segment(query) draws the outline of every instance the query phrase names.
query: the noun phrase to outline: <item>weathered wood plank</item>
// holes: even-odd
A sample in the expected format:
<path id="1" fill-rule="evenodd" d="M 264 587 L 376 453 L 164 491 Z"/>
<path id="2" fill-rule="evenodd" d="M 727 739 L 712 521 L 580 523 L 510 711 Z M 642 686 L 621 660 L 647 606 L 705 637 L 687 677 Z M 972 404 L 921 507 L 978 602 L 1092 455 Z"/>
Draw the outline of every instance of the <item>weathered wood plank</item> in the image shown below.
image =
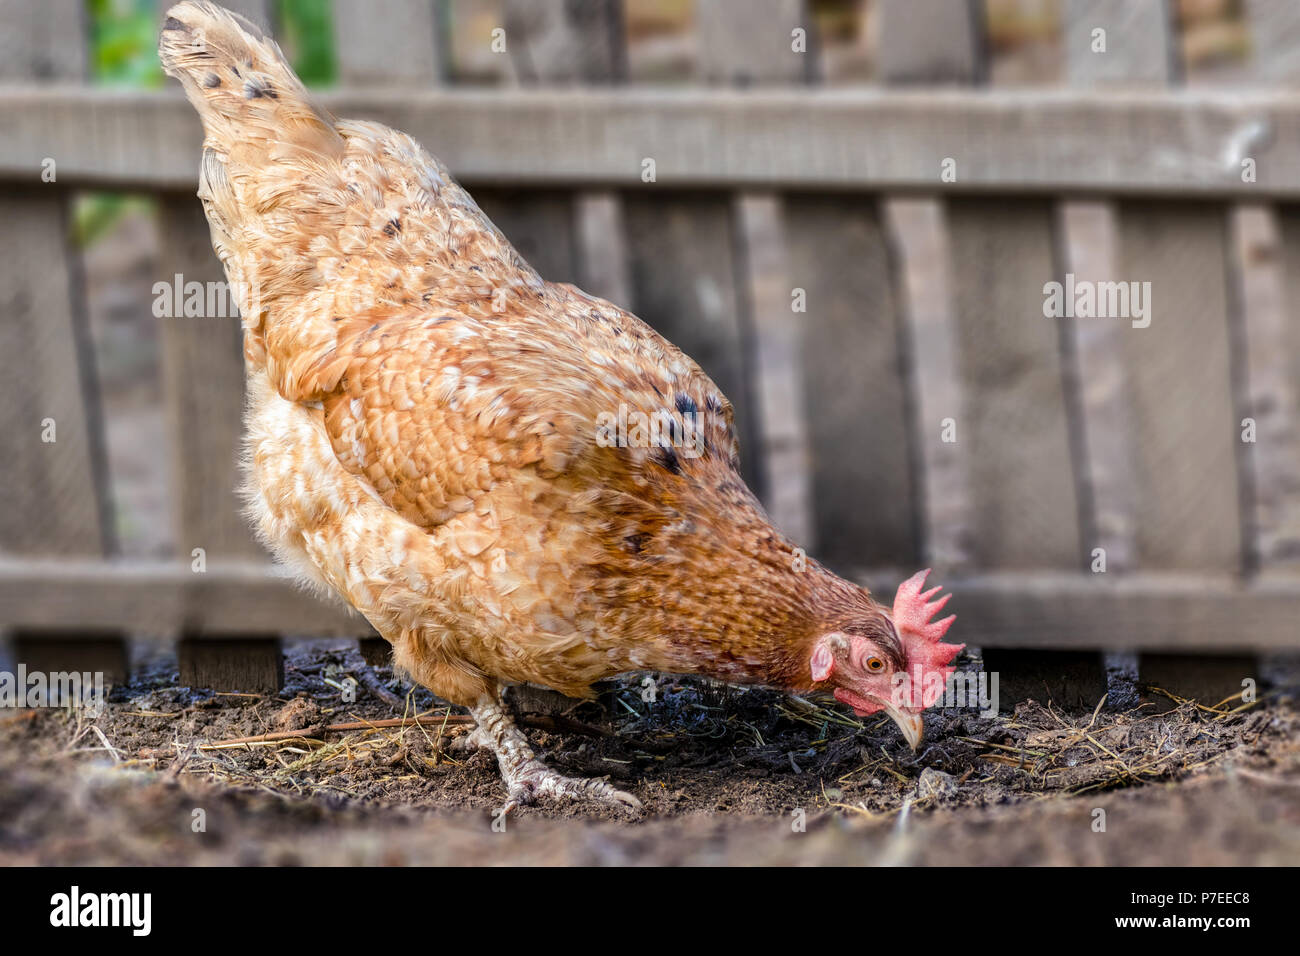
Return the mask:
<path id="1" fill-rule="evenodd" d="M 1245 372 L 1243 416 L 1254 420 L 1254 441 L 1238 443 L 1250 480 L 1250 566 L 1264 572 L 1300 570 L 1300 324 L 1294 320 L 1294 310 L 1300 302 L 1300 219 L 1291 208 L 1281 212 L 1270 206 L 1241 205 L 1231 211 L 1233 274 Z"/>
<path id="2" fill-rule="evenodd" d="M 111 539 L 107 517 L 106 478 L 93 355 L 81 299 L 78 266 L 69 243 L 64 196 L 41 184 L 38 166 L 30 171 L 31 189 L 0 192 L 0 322 L 0 354 L 5 355 L 4 400 L 0 405 L 0 432 L 8 438 L 5 456 L 0 457 L 0 550 L 33 555 L 101 555 Z"/>
<path id="3" fill-rule="evenodd" d="M 1240 571 L 1242 551 L 1236 456 L 1239 428 L 1234 416 L 1227 314 L 1227 224 L 1223 207 L 1166 203 L 1125 203 L 1120 206 L 1120 261 L 1124 263 L 1124 280 L 1150 283 L 1149 328 L 1132 328 L 1133 319 L 1120 318 L 1124 362 L 1131 389 L 1137 505 L 1136 563 L 1144 568 Z"/>
<path id="4" fill-rule="evenodd" d="M 17 187 L 0 195 L 0 353 L 7 357 L 0 433 L 10 437 L 0 474 L 0 550 L 33 555 L 101 555 L 111 542 L 107 497 L 107 478 L 94 363 L 82 296 L 80 264 L 70 242 L 66 195 L 57 189 L 60 156 L 46 152 L 19 173 Z M 81 80 L 87 75 L 85 24 L 81 3 L 64 0 L 46 4 L 29 0 L 5 0 L 0 5 L 0 20 L 6 24 L 0 44 L 0 79 L 25 82 Z"/>
<path id="5" fill-rule="evenodd" d="M 0 0 L 0 21 L 5 27 L 0 33 L 0 82 L 32 82 L 79 81 L 87 78 L 86 34 L 88 26 L 83 0 Z"/>
<path id="6" fill-rule="evenodd" d="M 502 9 L 511 68 L 511 80 L 521 85 L 602 84 L 619 81 L 627 76 L 621 0 L 570 0 L 564 3 L 555 3 L 548 0 L 503 0 Z"/>
<path id="7" fill-rule="evenodd" d="M 28 672 L 54 673 L 72 671 L 103 674 L 105 685 L 123 683 L 129 675 L 129 662 L 126 644 L 121 635 L 111 630 L 103 631 L 78 625 L 64 630 L 25 631 L 15 635 L 12 642 L 14 663 L 26 665 Z"/>
<path id="8" fill-rule="evenodd" d="M 973 563 L 982 568 L 1068 568 L 1080 566 L 1077 504 L 1061 381 L 1058 321 L 1043 317 L 1044 285 L 1057 274 L 1052 259 L 1052 210 L 1046 202 L 951 200 L 949 210 L 959 367 L 966 396 L 964 418 L 956 422 L 956 443 L 968 443 L 972 530 L 970 546 Z"/>
<path id="9" fill-rule="evenodd" d="M 1294 580 L 1271 578 L 1247 583 L 1227 574 L 1167 574 L 1136 572 L 1123 576 L 1017 571 L 939 581 L 954 593 L 951 609 L 960 616 L 951 637 L 977 646 L 1084 650 L 1099 647 L 1195 652 L 1295 651 L 1300 645 L 1294 622 L 1300 618 L 1300 586 Z M 118 564 L 66 560 L 18 561 L 0 558 L 0 625 L 33 628 L 115 628 L 165 636 L 192 625 L 196 637 L 266 633 L 353 637 L 369 634 L 368 624 L 340 606 L 326 604 L 297 588 L 290 579 L 257 565 L 232 565 L 198 576 L 171 562 Z M 901 578 L 872 571 L 854 577 L 881 595 L 892 595 Z"/>
<path id="10" fill-rule="evenodd" d="M 1064 322 L 1062 343 L 1067 372 L 1065 387 L 1078 463 L 1085 568 L 1105 568 L 1107 573 L 1128 570 L 1136 561 L 1136 497 L 1132 418 L 1128 411 L 1132 401 L 1121 351 L 1125 327 L 1115 319 L 1078 317 Z M 1162 1 L 1138 5 L 1116 3 L 1111 0 L 1067 0 L 1065 34 L 1068 82 L 1075 87 L 1118 84 L 1164 86 L 1174 78 L 1172 20 Z M 1083 283 L 1120 282 L 1118 212 L 1113 202 L 1066 200 L 1057 208 L 1062 283 L 1071 275 Z M 1104 565 L 1092 556 L 1095 548 L 1104 549 Z"/>
<path id="11" fill-rule="evenodd" d="M 932 86 L 944 84 L 971 85 L 984 82 L 987 75 L 987 59 L 982 21 L 984 3 L 975 0 L 881 0 L 879 13 L 877 60 L 879 77 L 884 84 L 897 85 L 917 83 Z"/>
<path id="12" fill-rule="evenodd" d="M 339 0 L 332 5 L 334 48 L 341 80 L 349 84 L 382 86 L 431 87 L 441 82 L 444 72 L 442 46 L 440 42 L 436 0 L 369 0 L 365 4 L 354 0 Z"/>
<path id="13" fill-rule="evenodd" d="M 466 182 L 627 187 L 646 157 L 656 158 L 659 185 L 787 186 L 841 191 L 845 188 L 933 193 L 943 158 L 958 158 L 960 174 L 944 193 L 1058 194 L 1063 192 L 1192 197 L 1300 198 L 1300 94 L 1244 92 L 1229 98 L 1198 91 L 1093 94 L 1056 91 L 940 92 L 849 90 L 693 91 L 631 88 L 618 90 L 408 91 L 325 93 L 319 99 L 339 115 L 374 119 L 405 130 L 432 148 Z M 174 93 L 0 87 L 0 179 L 26 180 L 44 156 L 59 156 L 60 184 L 80 188 L 93 185 L 194 190 L 202 134 L 192 108 Z M 1257 143 L 1258 182 L 1242 183 L 1236 143 L 1262 127 L 1271 134 Z"/>
<path id="14" fill-rule="evenodd" d="M 272 633 L 351 637 L 371 634 L 369 624 L 342 605 L 324 602 L 296 586 L 292 579 L 272 566 L 249 562 L 211 566 L 206 574 L 192 574 L 188 564 L 173 562 L 110 563 L 87 560 L 39 560 L 0 558 L 0 628 L 36 629 L 113 628 L 154 636 L 186 632 L 193 636 Z"/>
<path id="15" fill-rule="evenodd" d="M 266 558 L 242 513 L 242 502 L 237 494 L 244 399 L 244 371 L 240 320 L 222 269 L 212 249 L 208 226 L 198 199 L 190 197 L 164 197 L 159 210 L 161 274 L 169 286 L 196 283 L 225 291 L 225 295 L 212 297 L 211 305 L 225 304 L 224 314 L 176 315 L 160 318 L 162 372 L 171 437 L 173 496 L 176 508 L 177 549 L 182 560 L 191 561 L 194 549 L 203 549 L 206 561 Z"/>
<path id="16" fill-rule="evenodd" d="M 813 76 L 815 66 L 814 25 L 804 0 L 710 0 L 695 5 L 696 49 L 696 73 L 704 83 L 746 86 L 765 83 L 787 84 L 806 82 Z M 803 30 L 806 43 L 802 52 L 796 49 L 794 30 Z"/>
<path id="17" fill-rule="evenodd" d="M 960 571 L 969 565 L 972 522 L 969 444 L 945 440 L 945 422 L 966 423 L 966 396 L 959 369 L 955 306 L 952 296 L 950 247 L 943 206 L 935 199 L 894 199 L 884 201 L 885 222 L 896 257 L 897 284 L 903 316 L 908 360 L 905 367 L 913 408 L 910 418 L 919 480 L 913 485 L 918 501 L 922 556 L 925 563 L 942 572 Z"/>
<path id="18" fill-rule="evenodd" d="M 735 199 L 735 206 L 743 279 L 740 294 L 753 338 L 753 373 L 761 446 L 756 452 L 763 468 L 766 491 L 765 505 L 776 526 L 809 551 L 830 558 L 815 527 L 808 426 L 809 414 L 818 419 L 825 409 L 807 406 L 799 328 L 805 316 L 793 311 L 791 270 L 782 215 L 782 200 L 774 194 L 745 193 Z M 833 497 L 841 512 L 851 497 Z M 815 374 L 835 378 L 822 367 Z"/>
<path id="19" fill-rule="evenodd" d="M 1133 466 L 1132 401 L 1122 355 L 1122 337 L 1133 330 L 1120 319 L 1081 317 L 1065 320 L 1063 330 L 1068 337 L 1067 360 L 1073 362 L 1073 375 L 1067 378 L 1067 406 L 1077 414 L 1080 486 L 1084 506 L 1082 567 L 1096 566 L 1093 549 L 1103 548 L 1106 574 L 1131 568 L 1136 558 L 1136 490 Z M 1058 209 L 1063 272 L 1084 283 L 1120 281 L 1117 212 L 1112 203 L 1085 201 L 1063 202 Z"/>
<path id="20" fill-rule="evenodd" d="M 1127 86 L 1148 85 L 1163 86 L 1177 75 L 1178 60 L 1172 27 L 1172 13 L 1166 0 L 1065 0 L 1063 38 L 1065 48 L 1067 81 L 1074 86 L 1122 85 Z"/>
<path id="21" fill-rule="evenodd" d="M 276 694 L 284 685 L 283 657 L 278 639 L 273 635 L 234 637 L 208 635 L 202 639 L 182 637 L 177 648 L 180 685 L 194 688 L 204 688 L 222 692 Z"/>
<path id="22" fill-rule="evenodd" d="M 916 484 L 912 477 L 908 406 L 903 383 L 900 323 L 891 274 L 892 265 L 878 203 L 874 199 L 797 194 L 786 199 L 785 224 L 789 252 L 788 283 L 781 299 L 795 362 L 807 435 L 803 440 L 811 460 L 811 490 L 818 554 L 834 565 L 908 565 L 917 561 Z M 790 286 L 803 290 L 807 311 L 792 314 Z"/>
<path id="23" fill-rule="evenodd" d="M 632 301 L 632 291 L 621 197 L 612 191 L 580 193 L 574 197 L 577 235 L 577 257 L 580 287 L 626 309 Z"/>
<path id="24" fill-rule="evenodd" d="M 246 18 L 256 26 L 264 31 L 270 31 L 274 25 L 274 19 L 272 15 L 276 0 L 221 0 L 220 5 Z M 160 14 L 164 12 L 174 4 L 175 0 L 158 0 L 157 4 Z M 346 5 L 341 2 L 340 6 Z"/>
<path id="25" fill-rule="evenodd" d="M 1291 0 L 1246 0 L 1245 6 L 1247 21 L 1250 29 L 1251 49 L 1248 66 L 1254 79 L 1266 83 L 1293 84 L 1300 76 L 1300 5 Z"/>

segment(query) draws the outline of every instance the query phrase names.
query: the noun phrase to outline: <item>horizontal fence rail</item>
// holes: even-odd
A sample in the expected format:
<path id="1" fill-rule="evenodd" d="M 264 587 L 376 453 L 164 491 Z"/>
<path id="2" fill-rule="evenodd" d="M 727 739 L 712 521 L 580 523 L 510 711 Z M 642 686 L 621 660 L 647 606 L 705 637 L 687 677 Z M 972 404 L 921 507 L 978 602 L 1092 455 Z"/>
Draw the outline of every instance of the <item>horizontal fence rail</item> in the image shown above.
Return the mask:
<path id="1" fill-rule="evenodd" d="M 617 186 L 640 182 L 643 159 L 654 159 L 657 185 L 689 187 L 783 186 L 793 188 L 1017 194 L 1097 193 L 1119 195 L 1300 199 L 1300 93 L 1118 92 L 1114 93 L 830 90 L 718 90 L 414 91 L 323 92 L 318 99 L 338 116 L 374 119 L 412 134 L 463 179 L 474 184 Z M 66 88 L 0 87 L 0 178 L 37 182 L 44 158 L 57 157 L 60 182 L 128 189 L 191 189 L 196 183 L 202 131 L 192 109 L 180 95 Z M 940 179 L 950 159 L 951 179 Z"/>
<path id="2" fill-rule="evenodd" d="M 1232 581 L 1221 576 L 1149 572 L 1107 577 L 1058 572 L 976 574 L 943 582 L 954 595 L 953 609 L 959 612 L 961 640 L 977 646 L 1046 649 L 1132 649 L 1135 634 L 1142 649 L 1188 651 L 1277 651 L 1296 647 L 1295 621 L 1300 620 L 1300 586 L 1289 580 Z M 372 632 L 364 620 L 337 602 L 325 601 L 297 586 L 285 572 L 255 563 L 215 566 L 200 575 L 175 562 L 13 561 L 0 561 L 0 618 L 10 626 L 64 632 L 70 629 L 121 630 L 164 639 L 181 635 L 221 639 L 243 632 L 361 638 Z M 902 575 L 874 570 L 852 575 L 876 594 L 892 595 Z"/>

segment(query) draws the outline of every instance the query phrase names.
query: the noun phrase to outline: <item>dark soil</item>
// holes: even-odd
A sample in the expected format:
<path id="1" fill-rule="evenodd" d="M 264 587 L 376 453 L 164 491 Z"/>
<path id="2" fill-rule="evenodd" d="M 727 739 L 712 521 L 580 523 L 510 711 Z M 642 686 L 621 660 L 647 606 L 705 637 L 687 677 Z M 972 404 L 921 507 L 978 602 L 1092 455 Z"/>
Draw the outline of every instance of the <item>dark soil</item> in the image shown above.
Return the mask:
<path id="1" fill-rule="evenodd" d="M 839 708 L 769 692 L 661 676 L 652 702 L 638 678 L 611 684 L 597 701 L 577 702 L 525 690 L 516 701 L 531 726 L 527 731 L 541 757 L 565 774 L 607 777 L 646 804 L 639 818 L 585 805 L 524 807 L 497 830 L 503 790 L 492 755 L 442 752 L 463 727 L 416 726 L 336 732 L 326 725 L 403 716 L 364 687 L 377 678 L 405 697 L 408 713 L 446 713 L 427 693 L 398 683 L 385 667 L 369 673 L 351 645 L 304 643 L 289 648 L 285 690 L 277 697 L 221 695 L 179 687 L 174 659 L 159 655 L 143 662 L 132 684 L 114 689 L 100 718 L 54 710 L 0 712 L 0 864 L 526 863 L 1300 864 L 1300 709 L 1285 685 L 1248 708 L 1235 701 L 1211 711 L 1186 702 L 1163 714 L 1114 674 L 1111 697 L 1126 708 L 1070 713 L 1049 702 L 1021 704 L 1014 715 L 986 718 L 966 709 L 930 712 L 925 747 L 913 755 L 888 719 L 857 720 Z M 251 744 L 220 744 L 233 738 L 293 731 L 301 736 Z M 360 682 L 356 703 L 344 703 L 340 689 L 351 675 Z"/>

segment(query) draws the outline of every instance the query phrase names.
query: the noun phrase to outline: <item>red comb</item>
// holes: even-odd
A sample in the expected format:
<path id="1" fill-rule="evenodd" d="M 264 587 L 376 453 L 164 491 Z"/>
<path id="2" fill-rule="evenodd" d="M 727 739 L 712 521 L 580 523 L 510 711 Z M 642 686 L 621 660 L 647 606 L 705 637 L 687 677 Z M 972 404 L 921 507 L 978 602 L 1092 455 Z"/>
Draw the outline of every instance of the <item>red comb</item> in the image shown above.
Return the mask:
<path id="1" fill-rule="evenodd" d="M 955 668 L 949 664 L 965 646 L 940 642 L 956 618 L 955 614 L 938 621 L 931 620 L 949 601 L 951 593 L 931 602 L 931 598 L 943 589 L 939 585 L 922 593 L 930 568 L 915 574 L 899 586 L 893 606 L 893 620 L 903 644 L 907 659 L 907 671 L 912 681 L 921 685 L 912 691 L 925 709 L 937 702 Z"/>

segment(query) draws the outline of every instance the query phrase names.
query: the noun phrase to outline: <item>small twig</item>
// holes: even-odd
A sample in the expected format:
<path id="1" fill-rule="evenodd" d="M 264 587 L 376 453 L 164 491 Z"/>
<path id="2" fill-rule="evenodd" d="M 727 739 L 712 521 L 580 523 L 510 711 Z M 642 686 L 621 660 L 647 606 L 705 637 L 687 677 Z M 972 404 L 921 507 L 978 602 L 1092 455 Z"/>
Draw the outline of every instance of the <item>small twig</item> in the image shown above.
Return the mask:
<path id="1" fill-rule="evenodd" d="M 958 739 L 1014 753 L 1039 757 L 1046 757 L 1050 755 L 1045 752 L 1037 751 L 995 743 L 994 742 L 966 736 L 958 736 Z"/>
<path id="2" fill-rule="evenodd" d="M 311 733 L 346 733 L 387 728 L 404 728 L 412 726 L 467 726 L 476 723 L 471 715 L 426 715 L 410 718 L 391 718 L 330 724 L 323 727 L 274 732 L 257 735 L 219 740 L 202 745 L 200 749 L 207 750 L 242 745 L 259 744 L 295 740 L 312 741 Z M 605 731 L 566 717 L 525 714 L 518 721 L 526 727 L 562 733 L 575 733 L 590 736 L 606 736 Z"/>
<path id="3" fill-rule="evenodd" d="M 355 672 L 358 676 L 361 684 L 372 694 L 397 711 L 402 711 L 405 706 L 405 698 L 394 693 L 386 687 L 370 667 L 364 666 Z"/>
<path id="4" fill-rule="evenodd" d="M 96 724 L 90 724 L 91 728 L 101 741 L 105 749 L 109 751 L 113 757 L 115 763 L 121 763 L 123 759 L 121 753 L 113 746 L 104 733 Z"/>
<path id="5" fill-rule="evenodd" d="M 1099 714 L 1109 695 L 1109 692 L 1105 692 L 1099 701 L 1094 711 L 1088 724 L 1084 729 L 1086 731 L 1091 730 L 1096 721 Z"/>

